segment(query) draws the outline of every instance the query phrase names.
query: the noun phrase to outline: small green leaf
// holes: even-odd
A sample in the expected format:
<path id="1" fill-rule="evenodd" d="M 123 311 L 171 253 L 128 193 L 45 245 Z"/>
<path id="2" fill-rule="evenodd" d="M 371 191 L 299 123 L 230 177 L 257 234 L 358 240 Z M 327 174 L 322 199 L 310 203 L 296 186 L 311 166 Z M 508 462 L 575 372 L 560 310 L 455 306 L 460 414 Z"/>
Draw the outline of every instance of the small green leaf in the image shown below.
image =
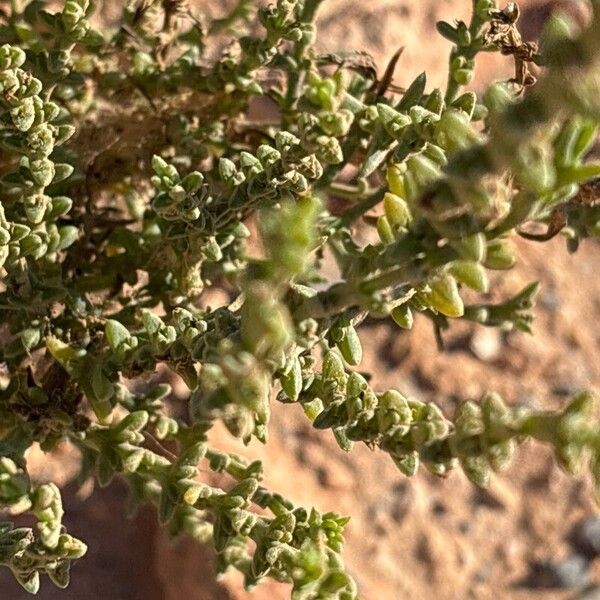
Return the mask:
<path id="1" fill-rule="evenodd" d="M 454 44 L 458 45 L 459 39 L 459 34 L 457 29 L 448 23 L 444 21 L 438 21 L 436 24 L 436 28 L 439 34 Z"/>
<path id="2" fill-rule="evenodd" d="M 337 345 L 345 361 L 350 365 L 355 366 L 361 363 L 362 357 L 362 346 L 358 335 L 355 328 L 351 325 L 344 328 L 345 335 Z"/>
<path id="3" fill-rule="evenodd" d="M 394 308 L 391 313 L 392 318 L 397 325 L 404 329 L 408 330 L 412 328 L 414 322 L 414 318 L 410 307 L 407 302 Z"/>
<path id="4" fill-rule="evenodd" d="M 427 77 L 425 72 L 423 72 L 412 82 L 404 94 L 402 99 L 395 107 L 397 111 L 405 112 L 420 102 L 424 93 L 427 81 Z"/>
<path id="5" fill-rule="evenodd" d="M 128 341 L 131 337 L 131 335 L 127 328 L 119 322 L 110 318 L 106 323 L 105 328 L 105 335 L 109 345 L 113 351 L 117 350 L 123 343 Z"/>

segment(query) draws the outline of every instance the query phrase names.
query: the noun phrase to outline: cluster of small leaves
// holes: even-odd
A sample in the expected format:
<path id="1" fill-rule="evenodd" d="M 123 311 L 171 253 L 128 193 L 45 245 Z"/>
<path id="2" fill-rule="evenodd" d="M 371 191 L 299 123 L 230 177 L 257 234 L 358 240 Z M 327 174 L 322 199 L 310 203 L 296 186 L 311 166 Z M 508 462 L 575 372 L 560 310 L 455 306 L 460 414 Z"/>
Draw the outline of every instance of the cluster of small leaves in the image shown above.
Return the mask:
<path id="1" fill-rule="evenodd" d="M 209 446 L 207 433 L 218 419 L 241 441 L 267 441 L 272 399 L 299 404 L 317 429 L 331 429 L 343 451 L 359 441 L 387 452 L 403 474 L 413 475 L 421 464 L 441 476 L 458 464 L 474 484 L 486 485 L 491 472 L 506 468 L 518 446 L 529 438 L 550 444 L 563 468 L 575 473 L 587 465 L 600 488 L 600 429 L 592 395 L 578 394 L 562 412 L 539 412 L 508 405 L 491 392 L 477 402 L 464 401 L 450 421 L 437 405 L 410 398 L 396 390 L 376 391 L 359 371 L 363 351 L 357 330 L 366 316 L 388 319 L 407 331 L 420 316 L 431 320 L 440 341 L 453 319 L 532 333 L 535 282 L 497 303 L 490 301 L 491 271 L 512 269 L 518 263 L 513 237 L 543 241 L 560 233 L 574 252 L 584 238 L 600 235 L 600 165 L 590 159 L 600 126 L 600 3 L 592 0 L 593 16 L 582 30 L 563 17 L 551 17 L 538 45 L 520 38 L 517 3 L 474 0 L 471 22 L 438 23 L 438 32 L 452 42 L 446 89 L 430 88 L 423 73 L 401 91 L 391 83 L 402 53 L 396 53 L 381 79 L 372 60 L 361 51 L 319 55 L 314 18 L 321 0 L 283 0 L 259 9 L 242 0 L 218 18 L 173 0 L 127 1 L 115 28 L 96 32 L 89 20 L 95 6 L 87 0 L 67 0 L 57 10 L 44 0 L 16 0 L 0 16 L 0 361 L 0 508 L 12 515 L 28 513 L 38 521 L 37 530 L 0 524 L 0 559 L 28 591 L 36 592 L 43 573 L 61 587 L 68 583 L 70 563 L 85 554 L 85 545 L 65 532 L 59 491 L 52 482 L 30 482 L 25 453 L 36 443 L 47 453 L 65 441 L 81 452 L 81 476 L 107 486 L 116 475 L 129 482 L 131 511 L 149 501 L 173 536 L 186 534 L 215 547 L 217 571 L 238 568 L 250 588 L 266 577 L 291 583 L 293 599 L 357 598 L 357 589 L 341 558 L 345 517 L 298 507 L 260 484 L 263 466 Z M 480 96 L 463 88 L 472 81 L 479 53 L 497 51 L 515 63 L 515 79 L 490 85 Z M 147 381 L 160 368 L 168 368 L 185 382 L 187 412 L 174 415 L 171 386 Z M 223 478 L 220 486 L 203 482 L 201 463 Z M 250 119 L 256 102 L 270 118 Z M 329 279 L 328 256 L 334 258 L 339 276 Z M 211 308 L 213 290 L 228 298 Z M 530 72 L 532 62 L 540 66 L 539 82 Z"/>
<path id="2" fill-rule="evenodd" d="M 121 420 L 109 426 L 97 425 L 89 428 L 84 439 L 79 440 L 86 468 L 95 472 L 100 485 L 107 485 L 117 472 L 130 481 L 132 510 L 144 501 L 156 503 L 160 522 L 167 524 L 172 535 L 187 534 L 202 542 L 212 540 L 217 554 L 217 570 L 223 573 L 231 564 L 244 573 L 247 585 L 251 587 L 267 575 L 281 581 L 291 581 L 296 595 L 301 598 L 320 594 L 342 599 L 355 597 L 355 585 L 344 571 L 338 553 L 341 548 L 341 533 L 347 520 L 332 513 L 322 514 L 295 507 L 283 498 L 261 487 L 262 466 L 259 461 L 246 463 L 242 458 L 213 450 L 204 443 L 204 428 L 196 426 L 191 428 L 180 422 L 157 413 L 160 399 L 171 392 L 167 386 L 151 397 L 137 398 L 123 388 L 117 392 L 122 404 L 132 408 L 145 404 L 150 410 L 134 410 Z M 234 482 L 227 491 L 199 482 L 199 466 L 204 459 L 212 471 L 229 474 Z M 178 457 L 167 457 L 142 446 L 148 434 L 161 441 L 178 441 L 180 449 Z M 250 509 L 254 505 L 271 511 L 274 517 L 261 516 Z"/>
<path id="3" fill-rule="evenodd" d="M 553 444 L 558 462 L 571 473 L 580 473 L 586 464 L 590 467 L 597 489 L 600 484 L 598 469 L 600 454 L 596 400 L 592 394 L 582 393 L 574 397 L 562 413 L 546 413 L 522 407 L 508 407 L 496 393 L 487 394 L 478 402 L 466 401 L 458 407 L 452 421 L 448 420 L 435 403 L 426 403 L 406 396 L 394 389 L 379 393 L 374 391 L 360 373 L 346 370 L 342 357 L 351 364 L 357 353 L 347 335 L 338 342 L 338 350 L 331 350 L 326 354 L 320 371 L 307 368 L 300 370 L 298 388 L 284 385 L 278 399 L 286 403 L 298 401 L 317 429 L 331 429 L 340 447 L 348 452 L 355 441 L 361 441 L 388 453 L 401 472 L 408 476 L 414 475 L 421 463 L 434 474 L 444 476 L 458 465 L 476 485 L 487 486 L 492 471 L 500 471 L 508 467 L 519 444 L 530 438 Z"/>
<path id="4" fill-rule="evenodd" d="M 64 143 L 74 132 L 73 126 L 68 124 L 53 124 L 61 118 L 61 109 L 56 103 L 42 100 L 42 83 L 29 72 L 21 68 L 27 57 L 22 49 L 6 44 L 0 47 L 0 107 L 3 122 L 1 142 L 3 150 L 10 153 L 14 170 L 3 175 L 1 183 L 3 196 L 9 200 L 0 209 L 0 265 L 5 265 L 8 271 L 19 271 L 26 267 L 27 261 L 36 261 L 47 255 L 51 256 L 71 245 L 77 238 L 77 228 L 71 225 L 57 226 L 56 221 L 68 213 L 72 204 L 70 198 L 57 195 L 53 197 L 46 193 L 46 188 L 69 177 L 73 171 L 71 164 L 54 162 L 50 157 L 58 146 Z"/>
<path id="5" fill-rule="evenodd" d="M 36 538 L 31 528 L 14 528 L 11 522 L 0 523 L 0 563 L 11 569 L 18 582 L 29 592 L 37 594 L 40 584 L 40 573 L 46 573 L 56 585 L 64 589 L 69 583 L 70 562 L 84 556 L 87 547 L 79 540 L 64 532 L 62 524 L 63 510 L 60 492 L 55 484 L 48 483 L 33 487 L 25 470 L 8 457 L 1 457 L 0 462 L 0 502 L 13 515 L 29 511 L 37 520 L 38 537 Z"/>

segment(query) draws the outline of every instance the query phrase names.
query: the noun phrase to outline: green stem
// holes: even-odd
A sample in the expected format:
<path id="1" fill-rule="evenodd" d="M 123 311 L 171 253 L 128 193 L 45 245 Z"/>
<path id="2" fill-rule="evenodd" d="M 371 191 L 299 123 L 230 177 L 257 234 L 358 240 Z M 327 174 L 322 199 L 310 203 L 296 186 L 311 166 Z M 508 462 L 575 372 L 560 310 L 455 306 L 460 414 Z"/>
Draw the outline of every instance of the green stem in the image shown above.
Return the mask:
<path id="1" fill-rule="evenodd" d="M 339 182 L 332 182 L 328 188 L 328 192 L 338 197 L 349 199 L 365 199 L 365 196 L 371 196 L 373 193 L 371 189 L 365 184 L 352 185 Z"/>
<path id="2" fill-rule="evenodd" d="M 446 103 L 448 104 L 455 100 L 459 93 L 462 85 L 455 80 L 453 73 L 452 63 L 456 58 L 463 57 L 469 60 L 474 58 L 481 49 L 479 33 L 481 33 L 481 29 L 485 22 L 477 15 L 477 4 L 478 0 L 472 0 L 472 14 L 470 23 L 468 29 L 471 36 L 471 45 L 462 47 L 460 46 L 454 46 L 451 52 L 449 60 L 450 65 L 447 83 L 445 98 Z"/>

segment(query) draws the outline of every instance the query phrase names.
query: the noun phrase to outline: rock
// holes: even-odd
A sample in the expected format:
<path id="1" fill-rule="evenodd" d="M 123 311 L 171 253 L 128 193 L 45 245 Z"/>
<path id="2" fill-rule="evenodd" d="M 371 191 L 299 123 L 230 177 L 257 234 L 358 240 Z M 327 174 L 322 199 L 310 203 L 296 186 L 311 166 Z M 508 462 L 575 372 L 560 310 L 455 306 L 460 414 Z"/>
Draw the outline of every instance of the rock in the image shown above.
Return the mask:
<path id="1" fill-rule="evenodd" d="M 600 555 L 600 516 L 594 515 L 584 520 L 576 527 L 572 537 L 572 542 L 575 549 L 588 558 L 593 558 Z"/>
<path id="2" fill-rule="evenodd" d="M 556 311 L 559 305 L 559 299 L 557 291 L 554 286 L 551 286 L 543 292 L 540 296 L 540 304 L 549 311 L 552 312 Z"/>
<path id="3" fill-rule="evenodd" d="M 589 576 L 588 571 L 588 561 L 581 555 L 575 554 L 554 565 L 553 572 L 556 579 L 557 587 L 568 589 L 580 587 L 587 584 Z"/>
<path id="4" fill-rule="evenodd" d="M 533 564 L 529 577 L 525 583 L 528 587 L 539 588 L 547 588 L 570 589 L 582 588 L 589 583 L 588 560 L 583 556 L 579 554 L 573 554 L 560 561 L 546 561 Z"/>
<path id="5" fill-rule="evenodd" d="M 500 334 L 497 330 L 490 328 L 478 328 L 473 334 L 470 343 L 470 349 L 476 357 L 485 362 L 492 362 L 499 358 L 502 348 L 502 343 Z"/>

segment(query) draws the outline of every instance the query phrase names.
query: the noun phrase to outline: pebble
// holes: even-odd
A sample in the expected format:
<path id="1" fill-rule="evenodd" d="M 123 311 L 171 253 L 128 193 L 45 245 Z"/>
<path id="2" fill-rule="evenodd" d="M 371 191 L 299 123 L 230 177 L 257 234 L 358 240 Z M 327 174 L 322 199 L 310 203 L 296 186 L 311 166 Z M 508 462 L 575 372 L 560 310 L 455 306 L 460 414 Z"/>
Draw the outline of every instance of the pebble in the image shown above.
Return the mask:
<path id="1" fill-rule="evenodd" d="M 533 565 L 532 571 L 527 581 L 531 587 L 542 588 L 550 588 L 569 589 L 582 588 L 589 584 L 588 562 L 586 558 L 579 554 L 573 554 L 562 560 L 558 561 L 547 561 Z"/>
<path id="2" fill-rule="evenodd" d="M 542 306 L 551 312 L 555 312 L 559 305 L 559 299 L 557 291 L 553 284 L 551 286 L 542 291 L 539 297 L 539 301 Z"/>
<path id="3" fill-rule="evenodd" d="M 573 546 L 580 552 L 588 558 L 592 558 L 600 555 L 600 516 L 594 515 L 581 522 L 576 528 L 573 535 Z"/>
<path id="4" fill-rule="evenodd" d="M 558 587 L 566 589 L 580 587 L 587 584 L 589 576 L 588 571 L 588 561 L 581 555 L 575 554 L 554 565 L 554 573 Z"/>
<path id="5" fill-rule="evenodd" d="M 500 333 L 496 330 L 491 328 L 479 328 L 475 330 L 470 341 L 470 349 L 476 357 L 485 362 L 492 362 L 499 358 L 502 348 L 502 342 Z"/>

